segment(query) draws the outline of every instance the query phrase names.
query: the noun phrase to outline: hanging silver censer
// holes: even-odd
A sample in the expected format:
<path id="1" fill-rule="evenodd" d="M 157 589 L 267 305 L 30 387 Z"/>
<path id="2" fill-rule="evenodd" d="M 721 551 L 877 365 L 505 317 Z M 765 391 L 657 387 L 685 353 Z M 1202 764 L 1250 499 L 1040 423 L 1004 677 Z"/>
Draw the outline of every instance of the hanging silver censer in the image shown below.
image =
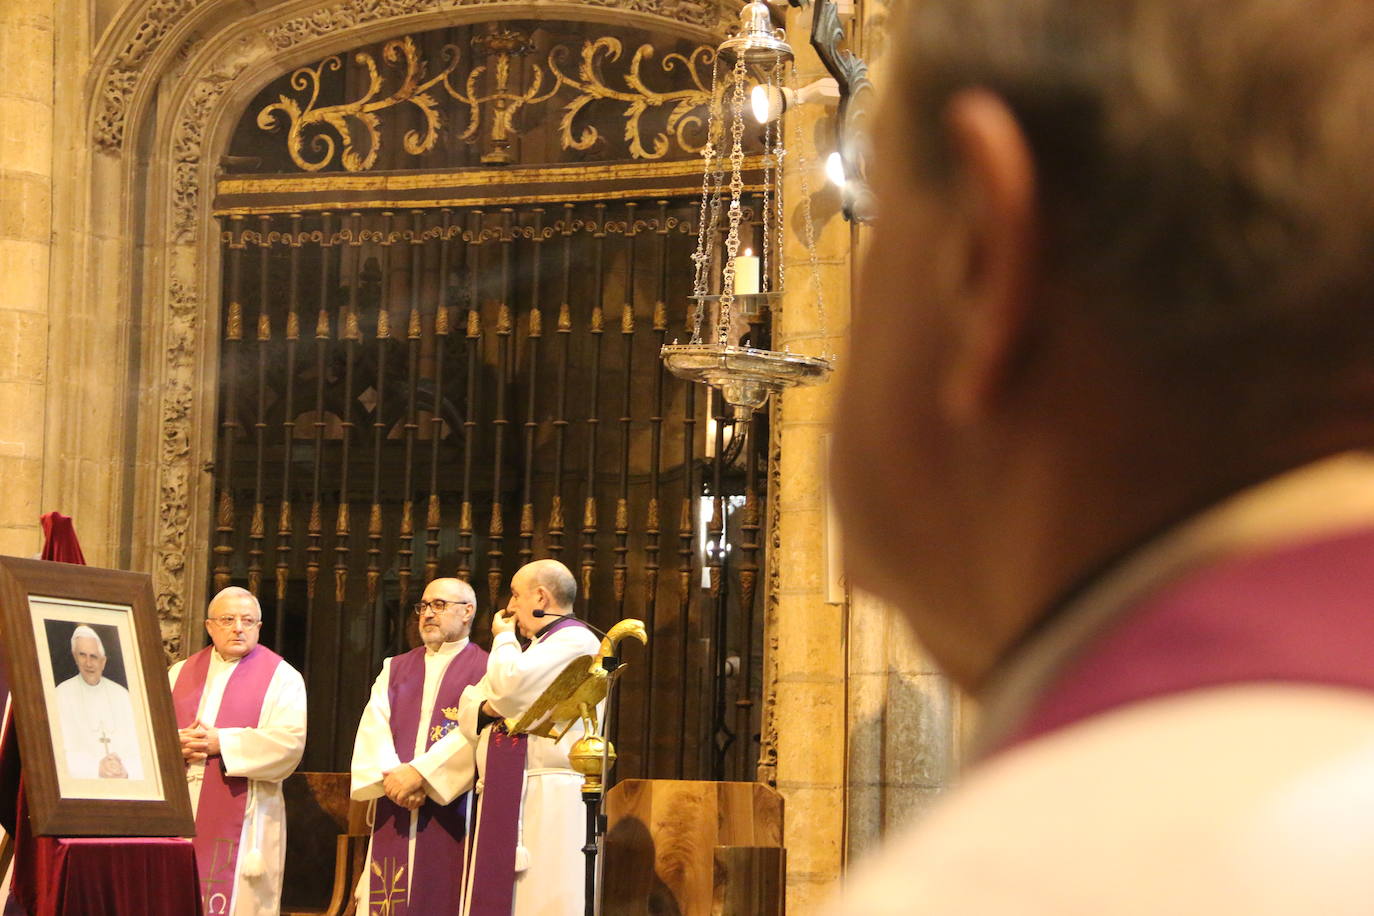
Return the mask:
<path id="1" fill-rule="evenodd" d="M 770 120 L 764 127 L 762 163 L 764 174 L 761 208 L 762 243 L 759 256 L 741 252 L 741 224 L 744 220 L 744 118 L 746 89 L 752 82 L 765 87 L 769 97 L 776 95 L 795 55 L 782 30 L 773 28 L 769 7 L 757 0 L 743 6 L 739 31 L 719 45 L 713 70 L 712 103 L 708 128 L 697 246 L 694 255 L 694 322 L 691 342 L 662 346 L 661 357 L 674 376 L 716 387 L 739 420 L 766 406 L 773 391 L 825 381 L 833 366 L 829 358 L 743 345 L 732 324 L 738 319 L 758 319 L 765 308 L 782 297 L 783 285 L 783 165 L 785 150 L 781 119 Z M 816 271 L 813 229 L 808 205 L 804 210 L 812 273 Z M 711 340 L 702 338 L 708 306 L 716 305 L 716 321 Z M 715 91 L 722 63 L 730 66 L 722 92 Z M 720 230 L 726 231 L 723 246 L 715 244 Z M 719 276 L 719 292 L 711 292 Z"/>

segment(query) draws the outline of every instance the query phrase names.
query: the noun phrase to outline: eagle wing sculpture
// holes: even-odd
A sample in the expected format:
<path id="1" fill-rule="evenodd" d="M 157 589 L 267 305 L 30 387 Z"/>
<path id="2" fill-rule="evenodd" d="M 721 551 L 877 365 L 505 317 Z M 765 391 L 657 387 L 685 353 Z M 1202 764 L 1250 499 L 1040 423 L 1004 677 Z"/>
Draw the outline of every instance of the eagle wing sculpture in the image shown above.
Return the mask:
<path id="1" fill-rule="evenodd" d="M 513 734 L 525 732 L 558 740 L 578 719 L 584 723 L 586 734 L 595 734 L 597 726 L 597 706 L 607 696 L 611 683 L 626 666 L 621 664 L 608 673 L 604 666 L 605 658 L 616 655 L 616 647 L 623 638 L 631 637 L 647 645 L 647 634 L 643 621 L 636 619 L 627 619 L 616 623 L 602 640 L 598 656 L 582 655 L 569 662 L 554 681 L 519 719 L 507 719 L 507 728 Z"/>

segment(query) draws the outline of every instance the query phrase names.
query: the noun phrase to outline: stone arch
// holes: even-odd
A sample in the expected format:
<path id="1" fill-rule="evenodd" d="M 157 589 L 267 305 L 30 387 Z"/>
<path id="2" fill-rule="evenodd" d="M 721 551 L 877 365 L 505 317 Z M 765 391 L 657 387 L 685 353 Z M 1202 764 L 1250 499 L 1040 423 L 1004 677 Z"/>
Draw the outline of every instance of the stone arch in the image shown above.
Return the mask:
<path id="1" fill-rule="evenodd" d="M 209 520 L 213 512 L 209 465 L 214 454 L 215 388 L 218 354 L 220 248 L 207 193 L 242 107 L 269 81 L 311 60 L 403 32 L 501 18 L 551 18 L 639 25 L 688 38 L 714 42 L 739 5 L 733 0 L 535 0 L 526 3 L 497 0 L 289 0 L 261 11 L 243 0 L 149 0 L 126 9 L 97 49 L 92 79 L 83 166 L 89 179 L 83 206 L 94 224 L 109 207 L 117 216 L 104 216 L 120 243 L 102 247 L 98 227 L 72 245 L 71 258 L 87 269 L 72 291 L 90 306 L 97 297 L 115 298 L 117 311 L 136 329 L 126 357 L 140 380 L 138 399 L 130 409 L 131 451 L 140 455 L 123 498 L 130 522 L 125 551 L 133 568 L 151 569 L 164 644 L 170 655 L 180 655 L 196 638 L 207 578 Z M 113 289 L 100 289 L 99 277 L 113 278 Z"/>

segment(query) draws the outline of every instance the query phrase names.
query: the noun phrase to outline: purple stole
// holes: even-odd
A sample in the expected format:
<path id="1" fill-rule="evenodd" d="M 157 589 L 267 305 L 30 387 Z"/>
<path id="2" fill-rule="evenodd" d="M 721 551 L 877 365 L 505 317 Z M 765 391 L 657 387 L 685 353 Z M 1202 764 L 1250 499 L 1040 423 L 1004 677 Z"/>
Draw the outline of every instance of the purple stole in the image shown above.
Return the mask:
<path id="1" fill-rule="evenodd" d="M 473 854 L 468 868 L 471 874 L 467 916 L 510 916 L 514 901 L 515 871 L 527 755 L 528 734 L 509 735 L 503 721 L 491 725 L 487 754 L 483 764 L 481 801 L 478 814 Z M 552 624 L 539 635 L 541 639 L 564 627 L 585 627 L 583 621 L 566 617 Z"/>
<path id="2" fill-rule="evenodd" d="M 458 915 L 461 905 L 462 871 L 467 819 L 467 794 L 446 806 L 427 798 L 418 810 L 413 874 L 408 874 L 411 811 L 383 797 L 376 800 L 371 854 L 368 910 L 370 914 L 433 916 Z M 423 646 L 392 658 L 389 670 L 388 694 L 393 745 L 402 764 L 414 760 L 425 676 L 425 650 Z M 471 642 L 447 666 L 438 687 L 426 737 L 425 750 L 458 725 L 455 718 L 444 715 L 444 708 L 457 709 L 464 689 L 480 680 L 486 670 L 487 653 Z"/>
<path id="3" fill-rule="evenodd" d="M 207 914 L 230 913 L 233 905 L 241 839 L 248 801 L 249 779 L 225 775 L 222 758 L 217 756 L 206 759 L 196 818 L 196 835 L 193 842 L 200 876 L 203 903 Z M 216 728 L 258 727 L 266 692 L 282 657 L 259 644 L 236 663 L 226 684 L 214 724 Z M 206 683 L 213 647 L 207 647 L 188 658 L 178 674 L 172 693 L 178 728 L 185 728 L 195 720 Z"/>
<path id="4" fill-rule="evenodd" d="M 1234 558 L 1202 569 L 1168 585 L 1141 601 L 1061 671 L 1011 736 L 997 750 L 1003 750 L 1099 714 L 1136 702 L 1206 687 L 1259 682 L 1314 684 L 1374 691 L 1374 531 L 1364 530 L 1275 548 L 1266 552 Z"/>

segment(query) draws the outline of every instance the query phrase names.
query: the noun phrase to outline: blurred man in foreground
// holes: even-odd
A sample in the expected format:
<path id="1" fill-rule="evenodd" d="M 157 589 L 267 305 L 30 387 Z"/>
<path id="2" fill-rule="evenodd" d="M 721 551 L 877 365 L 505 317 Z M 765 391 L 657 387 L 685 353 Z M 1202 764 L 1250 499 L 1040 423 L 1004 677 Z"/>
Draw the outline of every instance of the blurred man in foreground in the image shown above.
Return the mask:
<path id="1" fill-rule="evenodd" d="M 873 186 L 881 209 L 865 273 L 839 424 L 836 474 L 854 582 L 897 603 L 945 670 L 983 703 L 980 755 L 964 783 L 918 826 L 853 875 L 835 914 L 1370 913 L 1366 866 L 1374 851 L 1374 461 L 1357 451 L 1374 444 L 1374 172 L 1368 165 L 1374 110 L 1374 4 L 1345 0 L 912 0 L 890 55 Z"/>

